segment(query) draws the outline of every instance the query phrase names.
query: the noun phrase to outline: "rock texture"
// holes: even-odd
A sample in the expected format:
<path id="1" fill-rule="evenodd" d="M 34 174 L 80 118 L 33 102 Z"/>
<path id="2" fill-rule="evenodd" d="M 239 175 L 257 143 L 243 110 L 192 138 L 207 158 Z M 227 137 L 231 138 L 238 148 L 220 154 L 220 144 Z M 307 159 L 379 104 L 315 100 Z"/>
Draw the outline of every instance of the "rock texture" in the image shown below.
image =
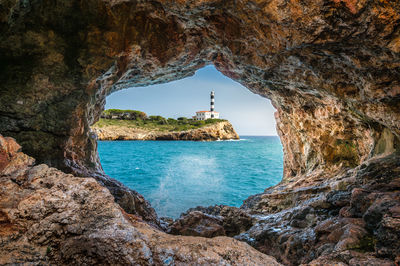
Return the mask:
<path id="1" fill-rule="evenodd" d="M 235 236 L 244 232 L 251 228 L 253 224 L 253 217 L 245 211 L 238 208 L 222 205 L 214 205 L 216 206 L 204 207 L 198 207 L 190 209 L 181 215 L 182 216 L 168 225 L 167 230 L 168 233 L 179 235 L 187 235 L 209 237 L 213 237 L 218 235 Z"/>
<path id="2" fill-rule="evenodd" d="M 272 258 L 259 252 L 242 242 L 226 237 L 208 239 L 197 237 L 179 237 L 165 234 L 143 222 L 140 217 L 128 214 L 117 205 L 108 190 L 98 184 L 94 179 L 74 177 L 43 164 L 34 166 L 32 158 L 20 152 L 18 144 L 12 139 L 0 137 L 1 168 L 0 173 L 0 264 L 67 265 L 95 265 L 99 264 L 122 265 L 269 265 L 281 265 Z"/>
<path id="3" fill-rule="evenodd" d="M 291 189 L 281 185 L 268 189 L 262 194 L 254 196 L 246 200 L 241 209 L 249 211 L 257 221 L 249 230 L 236 237 L 249 243 L 266 253 L 275 256 L 286 265 L 297 265 L 301 263 L 308 263 L 312 265 L 330 265 L 340 262 L 344 265 L 397 265 L 400 261 L 400 160 L 399 155 L 392 155 L 384 157 L 377 158 L 364 162 L 361 166 L 321 182 L 299 185 Z"/>
<path id="4" fill-rule="evenodd" d="M 400 42 L 399 22 L 400 6 L 399 1 L 329 0 L 305 1 L 251 1 L 247 0 L 233 1 L 210 0 L 202 1 L 94 1 L 86 2 L 58 0 L 52 4 L 42 0 L 30 2 L 3 0 L 0 15 L 0 68 L 0 132 L 16 138 L 27 153 L 42 162 L 78 173 L 84 173 L 101 170 L 97 160 L 96 143 L 91 137 L 90 127 L 99 117 L 104 105 L 106 96 L 114 91 L 132 86 L 142 86 L 184 78 L 206 64 L 213 64 L 224 74 L 238 81 L 254 92 L 269 98 L 277 109 L 278 130 L 285 150 L 285 180 L 292 180 L 318 168 L 332 171 L 343 166 L 357 166 L 371 156 L 398 150 L 400 130 L 399 104 L 400 86 L 399 80 Z"/>
<path id="5" fill-rule="evenodd" d="M 147 130 L 140 128 L 133 128 L 121 126 L 105 126 L 101 127 L 92 126 L 92 130 L 97 136 L 99 140 L 182 140 L 205 141 L 222 140 L 239 139 L 238 135 L 235 131 L 232 125 L 227 121 L 215 123 L 196 129 L 184 131 L 176 131 L 170 132 L 151 130 Z"/>
<path id="6" fill-rule="evenodd" d="M 98 160 L 95 137 L 89 127 L 97 121 L 104 106 L 106 96 L 115 91 L 133 86 L 143 86 L 175 80 L 191 75 L 204 65 L 213 64 L 224 74 L 241 83 L 253 92 L 270 99 L 276 108 L 277 127 L 284 149 L 284 179 L 280 185 L 250 199 L 242 207 L 260 218 L 260 222 L 240 238 L 251 243 L 264 252 L 273 254 L 285 263 L 340 264 L 381 264 L 398 262 L 398 246 L 392 239 L 397 239 L 397 185 L 400 144 L 400 2 L 387 0 L 372 1 L 360 0 L 204 0 L 200 1 L 186 0 L 141 1 L 131 0 L 44 0 L 40 1 L 0 0 L 0 133 L 16 138 L 27 154 L 46 164 L 79 176 L 92 176 L 107 187 L 125 210 L 133 213 L 141 198 L 103 174 Z M 11 147 L 0 157 L 2 169 L 9 162 Z M 35 254 L 22 252 L 27 262 L 36 258 Z M 114 252 L 111 247 L 97 240 L 91 242 Z M 151 208 L 143 207 L 143 213 L 152 213 Z M 16 184 L 9 188 L 17 191 L 17 181 L 9 181 Z M 20 224 L 25 225 L 29 220 L 21 218 Z M 360 248 L 352 248 L 352 243 L 359 243 Z M 183 242 L 180 250 L 188 250 Z M 23 193 L 35 193 L 38 188 Z M 332 224 L 324 224 L 323 220 L 330 220 Z M 335 199 L 331 204 L 329 194 Z"/>

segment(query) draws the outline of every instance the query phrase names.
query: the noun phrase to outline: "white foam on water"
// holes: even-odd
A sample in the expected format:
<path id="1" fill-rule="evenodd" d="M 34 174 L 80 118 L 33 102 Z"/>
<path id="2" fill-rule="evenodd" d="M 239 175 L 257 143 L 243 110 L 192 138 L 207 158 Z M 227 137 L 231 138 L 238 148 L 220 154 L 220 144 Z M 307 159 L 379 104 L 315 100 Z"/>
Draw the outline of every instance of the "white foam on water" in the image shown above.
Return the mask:
<path id="1" fill-rule="evenodd" d="M 160 216 L 172 215 L 175 219 L 181 213 L 192 207 L 200 205 L 206 206 L 217 203 L 222 195 L 224 178 L 218 167 L 218 163 L 215 158 L 204 155 L 183 155 L 175 157 L 170 161 L 166 171 L 160 178 L 159 186 L 154 191 L 151 196 L 152 205 Z M 211 192 L 212 197 L 209 196 Z"/>

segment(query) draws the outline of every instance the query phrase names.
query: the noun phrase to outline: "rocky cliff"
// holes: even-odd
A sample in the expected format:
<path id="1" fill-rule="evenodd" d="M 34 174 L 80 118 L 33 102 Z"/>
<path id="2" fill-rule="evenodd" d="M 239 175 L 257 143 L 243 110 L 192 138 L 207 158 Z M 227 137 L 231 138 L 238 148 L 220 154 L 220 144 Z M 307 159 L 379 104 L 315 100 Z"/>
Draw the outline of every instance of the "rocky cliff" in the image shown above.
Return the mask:
<path id="1" fill-rule="evenodd" d="M 106 126 L 100 127 L 92 126 L 92 130 L 97 136 L 99 140 L 182 140 L 205 141 L 220 140 L 239 139 L 239 138 L 232 125 L 227 121 L 219 122 L 195 129 L 176 132 L 177 131 L 170 132 L 155 130 L 148 130 L 141 128 L 135 128 L 120 126 Z"/>
<path id="2" fill-rule="evenodd" d="M 25 153 L 43 163 L 78 176 L 93 177 L 110 191 L 116 201 L 127 213 L 139 215 L 157 227 L 157 216 L 141 196 L 104 174 L 98 159 L 96 138 L 89 129 L 98 119 L 104 107 L 106 95 L 121 89 L 167 82 L 186 77 L 205 65 L 214 64 L 219 71 L 242 84 L 253 92 L 270 99 L 276 109 L 277 128 L 284 148 L 284 177 L 281 184 L 249 199 L 242 208 L 260 218 L 253 228 L 237 237 L 252 244 L 261 251 L 275 256 L 287 264 L 382 264 L 395 265 L 400 253 L 397 238 L 399 234 L 398 191 L 400 136 L 400 1 L 375 0 L 256 0 L 152 1 L 118 0 L 101 1 L 53 0 L 32 1 L 0 0 L 0 134 L 14 137 L 21 145 Z M 16 200 L 0 206 L 2 228 L 32 228 L 31 218 L 18 211 L 25 205 L 15 205 L 20 197 L 31 195 L 41 215 L 51 213 L 52 207 L 39 200 L 40 187 L 24 183 L 26 177 L 22 174 L 22 187 L 17 179 L 2 179 L 3 192 L 15 194 Z M 65 225 L 62 220 L 57 226 L 47 227 L 50 233 L 32 237 L 29 230 L 14 230 L 1 246 L 8 245 L 8 250 L 2 258 L 12 253 L 26 254 L 18 262 L 29 262 L 40 256 L 29 252 L 35 241 L 44 242 Z M 107 254 L 118 252 L 118 245 L 103 245 L 101 232 L 118 237 L 118 229 L 109 225 L 90 232 L 89 238 L 82 236 L 84 244 Z M 66 175 L 59 172 L 57 186 L 52 186 L 55 195 L 69 196 L 74 187 L 62 186 Z M 81 245 L 72 244 L 62 235 L 58 238 L 66 253 Z M 188 251 L 188 245 L 184 237 L 175 237 L 176 249 Z M 132 248 L 140 237 L 133 233 L 126 235 Z M 8 223 L 13 213 L 17 213 L 18 224 Z M 131 263 L 151 263 L 131 256 Z M 149 242 L 155 242 L 158 234 L 146 236 Z M 207 256 L 203 245 L 196 257 Z M 233 261 L 243 258 L 240 252 L 237 257 L 227 257 Z M 23 245 L 12 245 L 13 241 L 25 241 Z M 9 161 L 9 155 L 2 154 L 1 160 Z M 91 193 L 102 193 L 97 185 Z M 72 203 L 65 208 L 75 210 Z M 176 228 L 184 228 L 183 220 Z M 80 215 L 75 221 L 85 221 Z M 219 218 L 220 227 L 225 219 Z M 207 223 L 217 220 L 208 218 Z"/>

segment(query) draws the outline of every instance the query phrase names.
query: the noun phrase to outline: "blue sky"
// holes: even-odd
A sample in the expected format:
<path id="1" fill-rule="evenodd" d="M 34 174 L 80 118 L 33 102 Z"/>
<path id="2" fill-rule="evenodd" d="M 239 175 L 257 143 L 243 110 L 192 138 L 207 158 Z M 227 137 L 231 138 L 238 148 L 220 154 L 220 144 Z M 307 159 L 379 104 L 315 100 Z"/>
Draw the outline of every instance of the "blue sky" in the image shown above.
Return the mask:
<path id="1" fill-rule="evenodd" d="M 269 100 L 253 93 L 240 84 L 223 75 L 216 70 L 214 66 L 206 66 L 196 72 L 194 76 L 169 83 L 144 87 L 136 87 L 118 91 L 107 97 L 106 109 L 113 108 L 139 110 L 151 115 L 160 115 L 167 118 L 190 117 L 194 115 L 196 111 L 203 110 L 209 110 L 210 94 L 211 89 L 215 91 L 215 111 L 220 112 L 220 117 L 230 121 L 239 135 L 276 135 L 276 125 L 274 115 L 275 110 Z"/>

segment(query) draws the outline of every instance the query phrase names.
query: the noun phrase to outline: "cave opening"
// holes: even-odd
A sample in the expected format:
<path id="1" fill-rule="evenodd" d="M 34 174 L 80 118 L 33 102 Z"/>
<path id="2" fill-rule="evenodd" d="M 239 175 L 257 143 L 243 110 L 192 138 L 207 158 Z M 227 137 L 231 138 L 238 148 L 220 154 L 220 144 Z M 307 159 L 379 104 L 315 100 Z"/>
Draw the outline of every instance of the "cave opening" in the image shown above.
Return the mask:
<path id="1" fill-rule="evenodd" d="M 177 218 L 181 213 L 198 206 L 224 205 L 240 207 L 245 199 L 279 183 L 282 179 L 283 169 L 283 152 L 281 143 L 276 131 L 276 124 L 274 115 L 275 109 L 268 99 L 253 93 L 243 86 L 220 73 L 212 64 L 198 70 L 193 76 L 172 82 L 144 87 L 136 87 L 118 91 L 108 96 L 102 118 L 91 128 L 98 136 L 98 152 L 101 164 L 106 174 L 118 180 L 127 186 L 143 195 L 151 204 L 159 216 Z M 174 141 L 164 135 L 173 132 L 195 131 L 205 127 L 215 128 L 226 120 L 241 139 L 232 139 L 231 131 L 223 129 L 215 133 L 201 132 L 202 136 L 180 137 Z M 215 111 L 220 114 L 220 119 L 199 121 L 194 117 L 196 111 L 210 108 L 210 91 L 215 92 Z M 140 116 L 127 117 L 127 110 L 141 111 Z M 154 140 L 154 132 L 164 132 Z"/>
<path id="2" fill-rule="evenodd" d="M 50 264 L 61 265 L 136 264 L 147 265 L 177 264 L 198 265 L 202 264 L 277 265 L 271 255 L 284 265 L 399 265 L 400 258 L 400 1 L 323 0 L 319 1 L 183 1 L 1 1 L 0 9 L 0 135 L 14 138 L 22 147 L 22 152 L 13 140 L 0 138 L 0 243 L 0 264 Z M 241 209 L 229 208 L 218 225 L 222 235 L 232 236 L 249 244 L 224 237 L 209 239 L 169 235 L 153 228 L 161 229 L 161 222 L 144 197 L 103 173 L 98 156 L 97 141 L 89 127 L 99 119 L 107 94 L 132 86 L 146 86 L 184 78 L 209 63 L 253 92 L 269 98 L 276 108 L 277 127 L 284 151 L 283 182 L 252 198 Z M 201 219 L 193 226 L 191 216 L 186 214 L 191 237 L 200 231 L 198 225 L 205 225 L 202 234 L 209 237 L 210 226 Z M 124 150 L 114 153 L 129 172 Z M 213 142 L 212 145 L 245 144 L 241 142 Z M 216 109 L 221 102 L 220 93 L 216 92 Z M 187 177 L 197 165 L 188 167 Z M 206 88 L 205 99 L 207 103 L 210 88 Z M 160 148 L 157 141 L 153 151 L 159 152 Z M 211 168 L 209 163 L 203 163 L 206 170 Z"/>

